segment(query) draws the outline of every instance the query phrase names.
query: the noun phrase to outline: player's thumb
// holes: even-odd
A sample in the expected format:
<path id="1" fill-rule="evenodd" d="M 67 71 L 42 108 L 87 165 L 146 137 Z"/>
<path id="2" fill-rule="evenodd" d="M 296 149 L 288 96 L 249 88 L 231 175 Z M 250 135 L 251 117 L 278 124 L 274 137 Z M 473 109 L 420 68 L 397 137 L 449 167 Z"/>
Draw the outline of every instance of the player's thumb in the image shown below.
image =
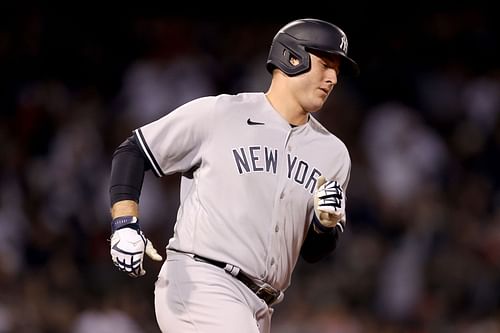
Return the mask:
<path id="1" fill-rule="evenodd" d="M 326 181 L 326 179 L 322 174 L 319 178 L 318 176 L 316 187 L 318 190 Z"/>
<path id="2" fill-rule="evenodd" d="M 157 251 L 154 247 L 151 241 L 148 238 L 145 250 L 145 253 L 152 259 L 156 261 L 160 261 L 163 259 L 162 257 Z"/>

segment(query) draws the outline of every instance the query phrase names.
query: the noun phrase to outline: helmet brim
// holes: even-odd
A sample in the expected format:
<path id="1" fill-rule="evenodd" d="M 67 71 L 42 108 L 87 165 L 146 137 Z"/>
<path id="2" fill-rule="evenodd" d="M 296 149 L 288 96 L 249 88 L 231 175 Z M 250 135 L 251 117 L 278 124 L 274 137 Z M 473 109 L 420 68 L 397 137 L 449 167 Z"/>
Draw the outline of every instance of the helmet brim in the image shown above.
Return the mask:
<path id="1" fill-rule="evenodd" d="M 351 58 L 347 56 L 344 52 L 336 50 L 327 50 L 318 48 L 310 47 L 306 47 L 306 50 L 309 51 L 317 52 L 321 54 L 333 55 L 337 55 L 341 57 L 340 74 L 350 76 L 356 77 L 360 75 L 360 69 L 358 64 Z"/>

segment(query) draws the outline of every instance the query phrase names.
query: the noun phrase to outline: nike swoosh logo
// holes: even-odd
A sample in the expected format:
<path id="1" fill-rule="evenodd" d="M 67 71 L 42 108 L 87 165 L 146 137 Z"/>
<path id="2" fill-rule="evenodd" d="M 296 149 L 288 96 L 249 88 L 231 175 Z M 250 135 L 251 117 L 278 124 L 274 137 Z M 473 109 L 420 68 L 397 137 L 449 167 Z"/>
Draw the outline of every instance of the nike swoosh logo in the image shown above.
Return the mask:
<path id="1" fill-rule="evenodd" d="M 247 124 L 250 125 L 264 125 L 264 123 L 260 122 L 256 122 L 252 121 L 249 117 L 247 120 Z"/>

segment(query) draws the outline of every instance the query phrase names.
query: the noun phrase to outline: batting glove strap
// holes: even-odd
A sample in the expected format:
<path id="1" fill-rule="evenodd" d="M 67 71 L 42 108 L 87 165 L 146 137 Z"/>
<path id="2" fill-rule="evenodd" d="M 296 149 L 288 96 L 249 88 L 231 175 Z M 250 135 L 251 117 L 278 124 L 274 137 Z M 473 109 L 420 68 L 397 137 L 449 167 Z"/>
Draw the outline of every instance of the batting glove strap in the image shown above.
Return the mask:
<path id="1" fill-rule="evenodd" d="M 335 228 L 336 228 L 342 233 L 343 233 L 345 229 L 346 222 L 345 220 L 341 220 L 336 224 Z"/>
<path id="2" fill-rule="evenodd" d="M 131 228 L 137 231 L 140 231 L 140 226 L 137 217 L 133 216 L 121 216 L 113 219 L 111 223 L 111 229 L 113 234 L 115 231 L 126 227 Z"/>

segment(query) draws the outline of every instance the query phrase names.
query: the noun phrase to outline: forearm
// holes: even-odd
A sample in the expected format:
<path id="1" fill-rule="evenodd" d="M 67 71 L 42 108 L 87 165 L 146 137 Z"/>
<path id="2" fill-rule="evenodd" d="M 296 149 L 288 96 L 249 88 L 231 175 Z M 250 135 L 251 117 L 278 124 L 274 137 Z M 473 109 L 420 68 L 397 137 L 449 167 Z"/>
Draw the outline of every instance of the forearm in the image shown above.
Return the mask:
<path id="1" fill-rule="evenodd" d="M 316 188 L 314 195 L 314 214 L 305 239 L 301 249 L 301 256 L 308 262 L 316 262 L 324 258 L 336 248 L 340 234 L 344 231 L 346 222 L 345 217 L 345 196 L 342 188 L 336 180 L 329 180 L 328 182 L 324 176 L 320 176 L 317 181 Z"/>
<path id="2" fill-rule="evenodd" d="M 144 172 L 150 168 L 140 149 L 132 136 L 118 147 L 113 155 L 112 166 L 110 181 L 110 201 L 112 218 L 123 216 L 134 216 L 138 217 L 138 204 L 144 177 Z"/>
<path id="3" fill-rule="evenodd" d="M 329 254 L 334 251 L 337 246 L 339 238 L 339 235 L 341 232 L 338 227 L 334 227 L 332 231 L 326 233 L 318 232 L 314 227 L 314 223 L 312 222 L 309 228 L 308 233 L 304 242 L 301 249 L 301 255 L 303 259 L 307 262 L 312 263 L 317 262 L 324 258 Z"/>

